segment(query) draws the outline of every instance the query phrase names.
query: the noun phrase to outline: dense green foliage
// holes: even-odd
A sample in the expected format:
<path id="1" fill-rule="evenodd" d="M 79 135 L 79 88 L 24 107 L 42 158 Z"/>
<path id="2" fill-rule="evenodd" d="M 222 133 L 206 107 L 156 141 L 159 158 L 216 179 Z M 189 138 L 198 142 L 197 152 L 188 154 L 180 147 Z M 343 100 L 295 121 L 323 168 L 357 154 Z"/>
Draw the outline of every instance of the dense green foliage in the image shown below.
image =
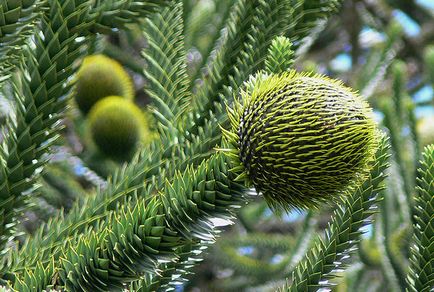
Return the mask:
<path id="1" fill-rule="evenodd" d="M 416 87 L 434 83 L 433 48 L 422 43 L 417 75 L 410 70 L 406 36 L 396 22 L 389 24 L 370 1 L 312 0 L 54 0 L 28 1 L 13 0 L 0 2 L 0 101 L 8 105 L 0 135 L 0 291 L 160 291 L 199 288 L 218 291 L 251 290 L 315 291 L 339 283 L 338 290 L 359 291 L 364 282 L 379 290 L 388 287 L 394 291 L 430 291 L 434 286 L 434 201 L 434 145 L 422 147 L 424 139 L 417 130 L 417 105 L 411 97 L 410 78 L 423 76 Z M 320 71 L 341 26 L 349 31 L 353 72 L 330 69 L 327 74 L 340 77 L 360 93 L 323 74 L 295 72 L 303 67 Z M 385 32 L 383 41 L 364 52 L 358 46 L 362 20 Z M 421 24 L 432 23 L 432 13 L 394 1 L 380 1 L 387 13 L 388 6 L 406 11 Z M 338 9 L 354 17 L 352 26 L 336 25 Z M 382 118 L 375 122 L 371 107 Z M 288 213 L 271 213 L 278 207 Z"/>

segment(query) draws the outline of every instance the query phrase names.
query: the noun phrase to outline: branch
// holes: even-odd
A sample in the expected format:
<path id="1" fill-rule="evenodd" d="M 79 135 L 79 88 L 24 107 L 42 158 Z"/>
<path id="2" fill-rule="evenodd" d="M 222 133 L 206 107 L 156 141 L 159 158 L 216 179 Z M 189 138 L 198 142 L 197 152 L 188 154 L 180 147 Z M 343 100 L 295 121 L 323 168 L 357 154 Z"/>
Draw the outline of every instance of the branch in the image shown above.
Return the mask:
<path id="1" fill-rule="evenodd" d="M 413 244 L 411 249 L 410 266 L 410 270 L 407 277 L 408 287 L 409 291 L 430 291 L 434 286 L 434 196 L 434 145 L 428 145 L 423 152 L 423 159 L 419 170 L 417 191 L 416 195 L 414 208 L 415 218 Z"/>

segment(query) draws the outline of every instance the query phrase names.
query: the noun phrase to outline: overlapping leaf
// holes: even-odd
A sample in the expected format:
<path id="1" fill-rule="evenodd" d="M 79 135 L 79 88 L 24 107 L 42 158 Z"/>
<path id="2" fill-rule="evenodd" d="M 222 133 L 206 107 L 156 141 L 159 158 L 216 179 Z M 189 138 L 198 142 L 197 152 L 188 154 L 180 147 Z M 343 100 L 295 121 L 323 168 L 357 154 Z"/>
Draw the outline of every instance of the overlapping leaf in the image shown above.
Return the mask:
<path id="1" fill-rule="evenodd" d="M 423 153 L 423 159 L 419 170 L 417 192 L 415 200 L 415 218 L 413 244 L 411 248 L 410 269 L 407 279 L 408 283 L 408 289 L 411 291 L 432 291 L 434 284 L 434 144 L 426 147 Z"/>

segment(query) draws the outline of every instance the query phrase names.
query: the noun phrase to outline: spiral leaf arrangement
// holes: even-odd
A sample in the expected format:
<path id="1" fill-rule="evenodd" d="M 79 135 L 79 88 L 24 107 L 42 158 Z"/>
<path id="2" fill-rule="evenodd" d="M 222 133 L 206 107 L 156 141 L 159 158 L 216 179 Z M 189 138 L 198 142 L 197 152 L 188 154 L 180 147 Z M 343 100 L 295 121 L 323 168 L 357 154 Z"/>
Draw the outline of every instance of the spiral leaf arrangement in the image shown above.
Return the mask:
<path id="1" fill-rule="evenodd" d="M 3 75 L 0 79 L 4 78 L 4 74 L 8 74 L 11 69 L 13 69 L 20 59 L 22 51 L 22 47 L 26 44 L 27 39 L 34 33 L 34 27 L 37 20 L 41 15 L 42 5 L 45 1 L 35 0 L 19 0 L 17 1 L 1 1 L 0 6 L 0 71 Z"/>
<path id="2" fill-rule="evenodd" d="M 318 236 L 314 245 L 310 240 L 316 229 L 311 210 L 285 262 L 270 265 L 279 257 L 261 248 L 288 247 L 275 243 L 268 233 L 265 241 L 257 240 L 258 232 L 242 245 L 254 245 L 256 255 L 234 258 L 236 248 L 224 248 L 233 270 L 259 278 L 283 271 L 278 277 L 291 276 L 289 291 L 312 291 L 330 287 L 332 278 L 345 267 L 383 194 L 389 149 L 387 139 L 377 137 L 369 108 L 358 95 L 338 82 L 319 75 L 301 74 L 289 70 L 296 58 L 311 45 L 306 37 L 313 39 L 318 32 L 313 29 L 333 13 L 341 1 L 268 0 L 213 1 L 224 16 L 202 61 L 191 75 L 187 58 L 197 41 L 189 40 L 190 6 L 199 1 L 135 0 L 116 1 L 112 0 L 13 0 L 2 2 L 4 21 L 0 20 L 0 53 L 1 86 L 13 68 L 19 71 L 10 79 L 16 114 L 6 121 L 4 141 L 0 147 L 0 251 L 0 291 L 101 291 L 129 289 L 135 291 L 171 290 L 178 288 L 218 233 L 216 219 L 232 220 L 235 209 L 244 203 L 246 190 L 243 182 L 247 182 L 264 195 L 273 208 L 309 208 L 345 193 L 323 236 Z M 81 109 L 88 117 L 96 145 L 109 156 L 117 156 L 133 152 L 140 138 L 140 112 L 130 100 L 127 82 L 109 79 L 117 74 L 112 66 L 107 74 L 76 74 L 76 66 L 95 39 L 94 33 L 126 29 L 130 23 L 140 24 L 148 45 L 142 53 L 146 63 L 146 89 L 154 115 L 160 121 L 155 126 L 159 135 L 123 167 L 117 169 L 111 179 L 91 197 L 79 198 L 68 212 L 60 212 L 24 242 L 15 243 L 14 239 L 19 233 L 13 228 L 30 199 L 37 199 L 41 168 L 48 163 L 50 147 L 61 132 L 73 82 L 78 76 L 77 93 L 83 80 L 90 92 L 102 83 L 105 91 L 95 99 L 84 98 L 91 105 Z M 413 131 L 415 123 L 406 100 L 405 70 L 392 71 L 394 91 L 400 91 L 393 100 L 393 109 L 409 120 L 398 125 L 398 136 L 389 128 L 392 138 L 393 166 L 397 163 L 407 199 L 398 198 L 389 202 L 394 209 L 399 205 L 399 223 L 414 214 L 410 270 L 402 290 L 424 291 L 432 287 L 432 215 L 433 147 L 426 148 L 420 167 L 417 192 L 413 192 L 410 168 L 396 145 L 404 141 L 401 129 Z M 369 59 L 359 89 L 372 95 L 375 80 L 380 79 L 399 40 L 397 30 L 395 26 L 383 51 Z M 400 246 L 394 246 L 377 262 L 378 270 L 386 270 L 388 262 L 394 268 L 373 276 L 386 280 L 377 288 L 392 287 L 396 271 L 392 255 L 400 253 Z M 211 151 L 212 146 L 220 145 L 221 135 L 217 125 L 232 122 L 232 129 L 225 132 L 229 156 Z M 375 224 L 376 235 L 385 245 L 389 243 L 386 223 L 380 228 Z M 251 218 L 239 218 L 248 232 L 248 219 L 259 221 L 259 212 L 265 213 L 262 203 Z M 357 272 L 357 283 L 374 279 L 369 275 Z M 228 117 L 221 106 L 225 102 L 232 105 Z M 376 216 L 382 223 L 398 217 Z M 412 204 L 413 194 L 415 207 L 403 208 L 404 203 Z M 433 58 L 428 57 L 426 65 L 431 67 Z M 261 69 L 267 72 L 250 77 Z M 309 245 L 312 249 L 301 259 Z M 264 287 L 269 283 L 256 282 Z"/>
<path id="3" fill-rule="evenodd" d="M 361 179 L 368 169 L 367 165 L 376 148 L 375 124 L 371 117 L 371 111 L 367 104 L 354 92 L 339 82 L 320 75 L 304 74 L 291 71 L 286 73 L 257 77 L 250 89 L 243 92 L 240 100 L 235 102 L 233 108 L 228 110 L 232 126 L 232 131 L 224 131 L 232 147 L 229 152 L 236 164 L 234 170 L 241 173 L 237 179 L 243 179 L 254 185 L 257 191 L 262 193 L 271 207 L 284 209 L 313 207 L 338 195 Z"/>
<path id="4" fill-rule="evenodd" d="M 434 263 L 434 219 L 433 221 L 434 208 L 434 144 L 425 147 L 422 156 L 421 166 L 418 172 L 418 182 L 417 191 L 415 195 L 415 210 L 414 219 L 416 222 L 414 230 L 412 248 L 411 246 L 410 268 L 407 276 L 408 286 L 408 291 L 432 291 L 434 284 L 434 273 L 433 269 Z"/>

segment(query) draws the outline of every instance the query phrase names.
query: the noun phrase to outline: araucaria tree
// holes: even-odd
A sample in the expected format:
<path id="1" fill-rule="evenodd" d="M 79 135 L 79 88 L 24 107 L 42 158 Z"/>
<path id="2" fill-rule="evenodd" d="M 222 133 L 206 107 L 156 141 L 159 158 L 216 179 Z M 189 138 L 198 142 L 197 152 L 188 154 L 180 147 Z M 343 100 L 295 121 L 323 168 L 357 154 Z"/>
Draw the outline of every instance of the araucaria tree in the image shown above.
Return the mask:
<path id="1" fill-rule="evenodd" d="M 242 211 L 249 202 L 260 200 L 279 216 L 290 211 L 307 212 L 305 228 L 294 238 L 247 234 L 244 244 L 287 250 L 288 260 L 278 265 L 255 266 L 255 261 L 241 261 L 236 254 L 228 259 L 234 270 L 257 276 L 258 281 L 250 281 L 251 286 L 292 291 L 314 291 L 339 283 L 338 273 L 342 273 L 355 257 L 371 256 L 361 243 L 365 226 L 379 218 L 387 238 L 389 230 L 387 214 L 391 199 L 385 185 L 389 164 L 403 176 L 406 193 L 399 202 L 406 205 L 408 224 L 402 237 L 407 239 L 407 255 L 394 255 L 394 247 L 386 243 L 384 249 L 385 282 L 403 291 L 432 291 L 434 287 L 434 145 L 426 146 L 422 154 L 416 143 L 413 173 L 405 169 L 398 135 L 406 125 L 392 121 L 393 112 L 404 110 L 411 127 L 413 108 L 399 84 L 406 76 L 399 64 L 393 66 L 395 102 L 385 105 L 385 127 L 379 125 L 366 98 L 342 82 L 318 73 L 296 70 L 296 59 L 306 52 L 318 27 L 339 10 L 342 0 L 212 0 L 215 18 L 200 1 L 178 0 L 2 0 L 0 4 L 0 69 L 1 99 L 9 104 L 10 110 L 2 124 L 0 152 L 0 283 L 2 291 L 164 291 L 183 287 L 209 247 L 215 243 L 219 230 L 218 223 L 246 219 Z M 141 38 L 139 62 L 128 60 L 129 50 L 121 51 L 106 40 L 130 38 L 133 34 Z M 310 240 L 315 210 L 335 209 L 324 233 Z M 200 29 L 195 23 L 211 22 L 213 29 L 207 41 L 199 42 Z M 143 84 L 147 105 L 134 98 L 133 84 Z M 219 248 L 222 260 L 235 249 L 223 241 Z M 138 81 L 130 78 L 119 62 L 125 64 L 140 77 Z M 70 180 L 72 169 L 82 171 L 80 180 Z M 268 285 L 266 275 L 279 278 L 276 285 Z M 119 63 L 101 54 L 117 56 Z M 81 151 L 73 150 L 78 139 Z"/>

